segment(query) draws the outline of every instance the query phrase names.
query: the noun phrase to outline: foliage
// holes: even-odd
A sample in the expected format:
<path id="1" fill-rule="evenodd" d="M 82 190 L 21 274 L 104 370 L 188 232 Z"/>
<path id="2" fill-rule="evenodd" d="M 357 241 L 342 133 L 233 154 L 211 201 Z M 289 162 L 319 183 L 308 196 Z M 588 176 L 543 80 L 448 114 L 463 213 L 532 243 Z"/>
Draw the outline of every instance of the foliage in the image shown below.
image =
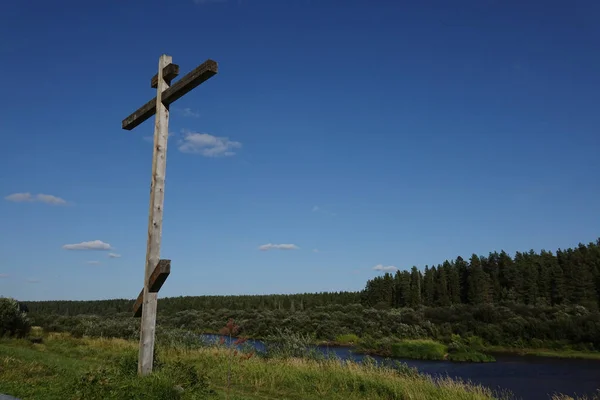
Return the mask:
<path id="1" fill-rule="evenodd" d="M 21 338 L 27 335 L 31 328 L 31 324 L 26 314 L 22 312 L 17 301 L 11 298 L 0 298 L 0 337 L 7 336 L 13 336 Z"/>
<path id="2" fill-rule="evenodd" d="M 576 248 L 551 252 L 542 250 L 539 254 L 532 250 L 528 252 L 516 252 L 512 259 L 506 252 L 492 252 L 486 257 L 473 254 L 467 263 L 461 256 L 451 261 L 447 260 L 436 266 L 425 266 L 423 275 L 415 266 L 410 271 L 398 271 L 393 275 L 389 273 L 367 281 L 365 289 L 361 294 L 361 301 L 364 305 L 377 308 L 406 307 L 417 308 L 421 306 L 434 307 L 444 307 L 454 304 L 499 304 L 506 302 L 536 306 L 579 305 L 593 311 L 598 311 L 600 299 L 600 238 L 598 241 L 584 245 L 580 243 Z"/>
<path id="3" fill-rule="evenodd" d="M 442 360 L 446 358 L 447 348 L 444 344 L 431 340 L 426 340 L 421 339 L 417 340 L 406 340 L 396 343 L 394 343 L 391 347 L 393 357 L 414 359 L 433 360 Z"/>
<path id="4" fill-rule="evenodd" d="M 339 344 L 350 345 L 356 344 L 359 343 L 360 339 L 356 334 L 350 333 L 349 334 L 337 335 L 335 338 L 335 342 Z"/>
<path id="5" fill-rule="evenodd" d="M 321 359 L 321 354 L 313 347 L 314 338 L 308 335 L 294 332 L 289 329 L 284 329 L 276 327 L 271 334 L 264 339 L 266 351 L 265 352 L 266 357 L 271 358 L 298 358 Z"/>
<path id="6" fill-rule="evenodd" d="M 193 338 L 196 333 L 218 333 L 224 321 L 234 319 L 239 327 L 239 334 L 249 338 L 266 338 L 272 335 L 273 327 L 313 341 L 334 341 L 342 335 L 354 335 L 361 338 L 357 346 L 366 350 L 374 350 L 379 354 L 390 354 L 393 341 L 413 339 L 431 339 L 450 345 L 452 334 L 465 338 L 478 336 L 485 347 L 524 348 L 590 352 L 600 350 L 600 314 L 598 307 L 600 280 L 600 241 L 565 250 L 533 252 L 518 252 L 512 257 L 503 251 L 491 253 L 487 256 L 472 255 L 467 260 L 460 257 L 425 269 L 423 274 L 415 268 L 377 277 L 368 281 L 361 293 L 346 292 L 287 295 L 181 297 L 160 299 L 158 321 L 168 344 L 176 340 L 186 341 L 192 348 L 203 345 Z M 139 321 L 130 317 L 133 300 L 116 299 L 103 301 L 52 301 L 28 303 L 31 321 L 49 331 L 70 332 L 77 336 L 138 338 Z"/>

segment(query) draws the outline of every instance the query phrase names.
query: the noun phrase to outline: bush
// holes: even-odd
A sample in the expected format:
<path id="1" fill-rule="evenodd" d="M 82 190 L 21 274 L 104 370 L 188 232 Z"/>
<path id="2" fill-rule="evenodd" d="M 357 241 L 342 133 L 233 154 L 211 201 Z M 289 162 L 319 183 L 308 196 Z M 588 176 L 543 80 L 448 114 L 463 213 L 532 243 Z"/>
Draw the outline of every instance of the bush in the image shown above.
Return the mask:
<path id="1" fill-rule="evenodd" d="M 447 348 L 444 344 L 431 340 L 406 340 L 398 343 L 394 343 L 392 346 L 392 354 L 394 357 L 414 359 L 433 360 L 443 360 L 446 356 L 447 352 Z"/>
<path id="2" fill-rule="evenodd" d="M 356 335 L 351 333 L 349 334 L 340 335 L 336 336 L 335 341 L 340 344 L 354 344 L 358 343 L 361 339 Z"/>
<path id="3" fill-rule="evenodd" d="M 11 298 L 0 298 L 0 337 L 6 336 L 22 338 L 28 334 L 31 328 L 31 324 L 25 313 L 20 310 L 19 303 L 15 300 Z"/>

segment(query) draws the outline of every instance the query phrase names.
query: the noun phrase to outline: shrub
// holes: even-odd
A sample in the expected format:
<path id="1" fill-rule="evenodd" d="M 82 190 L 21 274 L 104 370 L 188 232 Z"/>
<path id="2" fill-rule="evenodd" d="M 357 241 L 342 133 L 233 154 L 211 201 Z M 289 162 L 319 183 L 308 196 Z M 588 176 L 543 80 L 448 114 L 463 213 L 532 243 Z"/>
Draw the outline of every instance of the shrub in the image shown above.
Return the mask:
<path id="1" fill-rule="evenodd" d="M 447 348 L 444 344 L 431 340 L 406 340 L 392 344 L 392 354 L 394 357 L 414 359 L 435 360 L 440 360 L 444 359 L 447 353 Z"/>
<path id="2" fill-rule="evenodd" d="M 0 337 L 5 336 L 12 336 L 20 338 L 25 337 L 29 332 L 31 328 L 31 324 L 26 314 L 22 312 L 17 301 L 11 298 L 0 298 Z"/>
<path id="3" fill-rule="evenodd" d="M 357 335 L 351 333 L 349 334 L 345 334 L 336 336 L 335 341 L 340 344 L 354 344 L 358 343 L 360 339 Z"/>

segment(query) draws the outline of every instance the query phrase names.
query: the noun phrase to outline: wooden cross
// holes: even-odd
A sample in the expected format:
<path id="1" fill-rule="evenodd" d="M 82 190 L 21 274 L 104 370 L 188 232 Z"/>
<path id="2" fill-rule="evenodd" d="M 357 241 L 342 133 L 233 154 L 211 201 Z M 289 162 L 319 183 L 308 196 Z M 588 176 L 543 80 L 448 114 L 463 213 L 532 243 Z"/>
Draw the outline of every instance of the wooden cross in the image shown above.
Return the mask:
<path id="1" fill-rule="evenodd" d="M 151 87 L 156 89 L 156 96 L 122 121 L 122 129 L 131 130 L 155 114 L 154 139 L 148 230 L 147 248 L 144 281 L 144 286 L 134 306 L 134 316 L 141 316 L 141 325 L 138 366 L 138 374 L 147 375 L 152 372 L 153 362 L 158 291 L 170 273 L 170 260 L 159 260 L 161 243 L 166 165 L 166 158 L 168 135 L 169 105 L 177 100 L 196 87 L 216 74 L 218 69 L 217 63 L 209 59 L 200 65 L 171 86 L 171 82 L 179 73 L 179 66 L 172 63 L 172 57 L 162 54 L 159 60 L 158 73 L 151 79 Z"/>

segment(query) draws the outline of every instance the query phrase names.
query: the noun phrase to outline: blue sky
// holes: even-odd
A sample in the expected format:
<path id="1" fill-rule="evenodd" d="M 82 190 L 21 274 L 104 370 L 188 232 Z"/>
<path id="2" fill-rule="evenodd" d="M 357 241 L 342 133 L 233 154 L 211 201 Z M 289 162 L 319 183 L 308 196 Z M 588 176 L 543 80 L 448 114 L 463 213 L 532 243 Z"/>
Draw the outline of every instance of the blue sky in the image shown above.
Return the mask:
<path id="1" fill-rule="evenodd" d="M 152 150 L 153 118 L 131 131 L 122 130 L 120 121 L 156 94 L 149 86 L 161 53 L 170 54 L 183 75 L 210 57 L 219 63 L 219 74 L 172 105 L 161 257 L 172 259 L 172 272 L 160 296 L 361 290 L 377 265 L 410 268 L 478 252 L 565 248 L 600 237 L 599 162 L 600 4 L 596 1 L 520 1 L 466 0 L 457 1 L 273 0 L 96 1 L 9 1 L 0 6 L 0 27 L 3 87 L 0 127 L 4 153 L 0 160 L 0 251 L 0 294 L 26 300 L 136 298 L 143 281 Z"/>

